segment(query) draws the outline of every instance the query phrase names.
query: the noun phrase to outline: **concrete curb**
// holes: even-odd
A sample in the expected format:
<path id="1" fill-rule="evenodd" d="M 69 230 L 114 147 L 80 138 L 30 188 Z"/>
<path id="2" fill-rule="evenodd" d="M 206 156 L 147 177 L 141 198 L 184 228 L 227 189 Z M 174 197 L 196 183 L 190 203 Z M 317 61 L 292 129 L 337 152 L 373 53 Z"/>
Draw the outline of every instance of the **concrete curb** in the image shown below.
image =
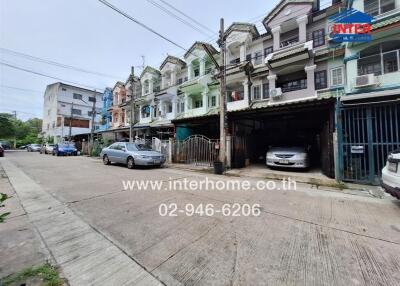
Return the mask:
<path id="1" fill-rule="evenodd" d="M 30 220 L 36 228 L 44 243 L 60 268 L 64 276 L 72 286 L 103 285 L 162 285 L 164 284 L 110 241 L 84 221 L 67 206 L 57 200 L 45 191 L 35 182 L 8 160 L 3 160 L 2 165 Z"/>

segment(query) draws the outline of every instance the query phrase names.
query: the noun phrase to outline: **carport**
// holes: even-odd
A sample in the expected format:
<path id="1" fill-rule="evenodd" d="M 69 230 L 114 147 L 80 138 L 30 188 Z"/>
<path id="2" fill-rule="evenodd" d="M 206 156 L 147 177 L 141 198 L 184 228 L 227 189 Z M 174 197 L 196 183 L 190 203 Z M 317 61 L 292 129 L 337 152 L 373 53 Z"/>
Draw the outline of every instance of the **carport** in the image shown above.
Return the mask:
<path id="1" fill-rule="evenodd" d="M 315 170 L 320 169 L 322 173 L 330 177 L 334 177 L 334 153 L 333 143 L 334 121 L 334 99 L 330 98 L 326 99 L 310 99 L 299 102 L 286 103 L 271 105 L 266 102 L 254 102 L 250 109 L 229 113 L 229 119 L 232 138 L 232 168 L 239 168 L 254 164 L 265 164 L 265 156 L 269 147 L 296 146 L 302 146 L 310 148 L 309 154 L 311 155 L 311 169 Z"/>

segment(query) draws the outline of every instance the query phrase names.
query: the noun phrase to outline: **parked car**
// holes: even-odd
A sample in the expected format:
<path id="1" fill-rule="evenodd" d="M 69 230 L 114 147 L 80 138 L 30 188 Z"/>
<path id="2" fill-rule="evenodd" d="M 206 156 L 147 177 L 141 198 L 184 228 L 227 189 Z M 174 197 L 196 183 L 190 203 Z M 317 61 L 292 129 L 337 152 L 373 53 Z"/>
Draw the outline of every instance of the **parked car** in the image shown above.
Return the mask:
<path id="1" fill-rule="evenodd" d="M 400 200 L 400 150 L 397 150 L 390 153 L 387 159 L 386 165 L 382 170 L 381 186 L 383 187 L 385 191 Z"/>
<path id="2" fill-rule="evenodd" d="M 52 154 L 53 152 L 53 151 L 55 144 L 53 144 L 47 143 L 43 145 L 40 152 L 42 155 L 42 153 L 47 154 Z"/>
<path id="3" fill-rule="evenodd" d="M 21 146 L 17 149 L 23 150 L 27 149 L 27 146 L 29 145 L 23 145 Z"/>
<path id="4" fill-rule="evenodd" d="M 27 145 L 27 151 L 30 152 L 40 152 L 41 148 L 41 145 L 39 144 L 31 144 Z"/>
<path id="5" fill-rule="evenodd" d="M 308 150 L 310 148 L 301 147 L 298 146 L 294 147 L 272 147 L 267 151 L 266 158 L 266 165 L 270 167 L 280 167 L 291 168 L 304 169 L 310 167 L 310 156 Z"/>
<path id="6" fill-rule="evenodd" d="M 164 164 L 166 160 L 165 156 L 161 153 L 153 150 L 148 146 L 144 144 L 121 142 L 117 142 L 107 147 L 102 149 L 100 155 L 105 165 L 109 165 L 111 162 L 120 163 L 126 164 L 129 169 L 133 169 L 135 165 L 146 166 L 160 166 Z"/>
<path id="7" fill-rule="evenodd" d="M 0 157 L 4 157 L 4 149 L 0 143 Z"/>
<path id="8" fill-rule="evenodd" d="M 7 141 L 0 141 L 0 146 L 1 144 L 4 150 L 8 150 L 11 149 L 11 144 Z"/>
<path id="9" fill-rule="evenodd" d="M 52 155 L 60 156 L 64 156 L 69 155 L 77 156 L 77 148 L 76 148 L 74 143 L 70 142 L 63 142 L 65 143 L 60 143 L 56 144 L 53 146 Z"/>

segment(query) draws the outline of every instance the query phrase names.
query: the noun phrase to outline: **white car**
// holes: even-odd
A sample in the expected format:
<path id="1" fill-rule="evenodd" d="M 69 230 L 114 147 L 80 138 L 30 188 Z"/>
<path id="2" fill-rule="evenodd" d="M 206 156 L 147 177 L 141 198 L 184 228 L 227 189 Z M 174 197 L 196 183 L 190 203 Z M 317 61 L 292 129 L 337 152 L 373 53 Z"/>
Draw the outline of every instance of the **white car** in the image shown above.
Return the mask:
<path id="1" fill-rule="evenodd" d="M 289 168 L 304 169 L 309 167 L 310 163 L 309 154 L 306 148 L 302 147 L 272 147 L 267 151 L 266 158 L 266 165 L 270 167 L 282 167 Z"/>
<path id="2" fill-rule="evenodd" d="M 42 148 L 41 153 L 48 154 L 52 154 L 53 152 L 53 151 L 55 144 L 46 143 Z"/>
<path id="3" fill-rule="evenodd" d="M 397 150 L 390 153 L 387 160 L 386 166 L 382 169 L 382 173 L 381 186 L 384 188 L 386 192 L 399 199 L 400 199 L 400 150 Z"/>

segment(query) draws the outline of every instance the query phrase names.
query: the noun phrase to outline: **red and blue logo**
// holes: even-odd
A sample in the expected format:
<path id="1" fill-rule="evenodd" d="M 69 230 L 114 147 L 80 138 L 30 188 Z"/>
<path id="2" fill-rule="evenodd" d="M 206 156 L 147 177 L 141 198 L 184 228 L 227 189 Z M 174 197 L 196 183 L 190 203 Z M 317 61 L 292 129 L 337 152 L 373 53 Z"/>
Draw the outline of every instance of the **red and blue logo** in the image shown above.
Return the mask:
<path id="1" fill-rule="evenodd" d="M 347 9 L 328 18 L 331 25 L 331 37 L 332 41 L 341 43 L 346 42 L 368 42 L 372 40 L 371 31 L 371 25 L 373 17 L 354 9 Z"/>

